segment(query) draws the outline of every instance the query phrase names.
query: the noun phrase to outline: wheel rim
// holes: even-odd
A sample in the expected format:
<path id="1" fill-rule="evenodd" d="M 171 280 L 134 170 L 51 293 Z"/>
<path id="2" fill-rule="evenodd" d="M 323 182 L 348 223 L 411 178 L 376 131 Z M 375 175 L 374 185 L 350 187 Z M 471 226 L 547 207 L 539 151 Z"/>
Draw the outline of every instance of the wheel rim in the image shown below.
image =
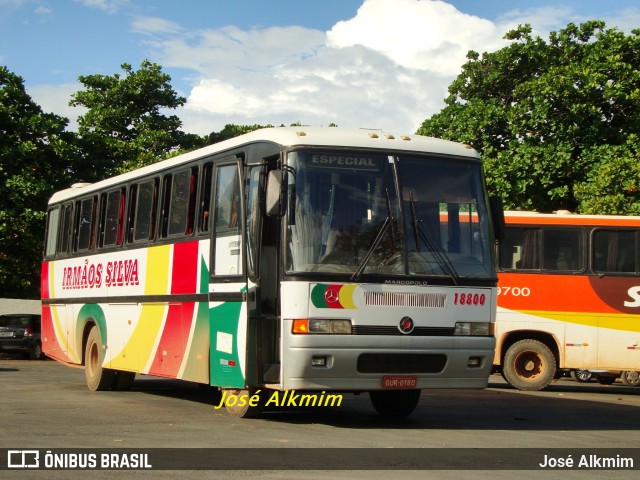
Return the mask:
<path id="1" fill-rule="evenodd" d="M 518 376 L 528 381 L 534 381 L 545 373 L 546 369 L 546 366 L 542 358 L 534 352 L 526 351 L 517 356 L 514 363 L 514 369 Z"/>

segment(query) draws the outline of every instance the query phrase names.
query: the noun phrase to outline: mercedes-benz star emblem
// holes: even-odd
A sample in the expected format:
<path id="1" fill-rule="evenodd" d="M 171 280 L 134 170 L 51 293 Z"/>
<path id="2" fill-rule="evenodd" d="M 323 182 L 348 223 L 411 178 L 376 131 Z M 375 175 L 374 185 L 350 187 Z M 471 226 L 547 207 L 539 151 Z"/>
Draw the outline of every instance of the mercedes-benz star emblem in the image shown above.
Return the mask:
<path id="1" fill-rule="evenodd" d="M 409 334 L 413 331 L 414 327 L 414 323 L 411 317 L 406 316 L 401 319 L 401 320 L 398 326 L 399 331 L 404 334 Z"/>
<path id="2" fill-rule="evenodd" d="M 329 303 L 335 303 L 338 299 L 338 294 L 336 290 L 334 289 L 328 289 L 325 293 L 324 297 L 328 304 Z"/>

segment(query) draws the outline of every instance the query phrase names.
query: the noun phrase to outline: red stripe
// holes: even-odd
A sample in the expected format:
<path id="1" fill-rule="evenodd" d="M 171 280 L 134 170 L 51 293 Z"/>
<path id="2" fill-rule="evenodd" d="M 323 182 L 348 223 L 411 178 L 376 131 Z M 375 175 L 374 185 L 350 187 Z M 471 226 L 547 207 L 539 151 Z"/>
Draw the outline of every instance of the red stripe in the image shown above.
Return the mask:
<path id="1" fill-rule="evenodd" d="M 49 287 L 49 263 L 44 262 L 41 266 L 41 298 L 46 299 L 50 298 Z"/>
<path id="2" fill-rule="evenodd" d="M 170 305 L 163 331 L 150 374 L 172 377 L 177 377 L 181 362 L 184 357 L 195 306 L 193 302 Z M 198 241 L 193 242 L 181 243 L 173 245 L 173 258 L 172 269 L 171 294 L 186 294 L 197 293 Z"/>

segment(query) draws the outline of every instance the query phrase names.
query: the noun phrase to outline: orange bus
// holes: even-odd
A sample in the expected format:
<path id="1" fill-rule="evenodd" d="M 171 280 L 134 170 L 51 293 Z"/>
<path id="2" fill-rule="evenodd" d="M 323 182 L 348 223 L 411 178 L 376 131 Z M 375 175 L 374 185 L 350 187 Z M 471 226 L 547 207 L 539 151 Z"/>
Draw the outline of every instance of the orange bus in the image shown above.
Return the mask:
<path id="1" fill-rule="evenodd" d="M 580 369 L 611 372 L 640 371 L 640 217 L 625 216 L 576 215 L 565 212 L 546 214 L 527 212 L 505 212 L 506 232 L 498 250 L 499 278 L 494 369 L 501 372 L 510 385 L 522 390 L 539 390 L 567 371 Z M 617 375 L 601 375 L 600 383 L 612 383 Z"/>

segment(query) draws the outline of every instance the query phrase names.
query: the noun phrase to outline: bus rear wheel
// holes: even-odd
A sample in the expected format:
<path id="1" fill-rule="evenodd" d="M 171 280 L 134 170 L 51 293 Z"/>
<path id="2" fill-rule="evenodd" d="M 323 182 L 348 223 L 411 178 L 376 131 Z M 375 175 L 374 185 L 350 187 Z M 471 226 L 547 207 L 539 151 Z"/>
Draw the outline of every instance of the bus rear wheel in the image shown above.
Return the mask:
<path id="1" fill-rule="evenodd" d="M 506 352 L 503 363 L 503 368 L 504 376 L 511 385 L 520 390 L 529 391 L 535 391 L 543 389 L 553 380 L 556 370 L 556 362 L 555 357 L 551 351 L 546 345 L 539 341 L 530 339 L 525 339 L 514 343 Z"/>
<path id="2" fill-rule="evenodd" d="M 93 391 L 100 391 L 109 390 L 112 386 L 114 378 L 114 372 L 102 367 L 104 357 L 100 333 L 97 326 L 93 326 L 89 333 L 85 347 L 85 377 L 88 388 Z"/>
<path id="3" fill-rule="evenodd" d="M 370 399 L 375 410 L 382 416 L 389 418 L 404 418 L 411 414 L 415 409 L 418 403 L 421 394 L 421 390 L 396 390 L 392 391 L 369 391 Z"/>

